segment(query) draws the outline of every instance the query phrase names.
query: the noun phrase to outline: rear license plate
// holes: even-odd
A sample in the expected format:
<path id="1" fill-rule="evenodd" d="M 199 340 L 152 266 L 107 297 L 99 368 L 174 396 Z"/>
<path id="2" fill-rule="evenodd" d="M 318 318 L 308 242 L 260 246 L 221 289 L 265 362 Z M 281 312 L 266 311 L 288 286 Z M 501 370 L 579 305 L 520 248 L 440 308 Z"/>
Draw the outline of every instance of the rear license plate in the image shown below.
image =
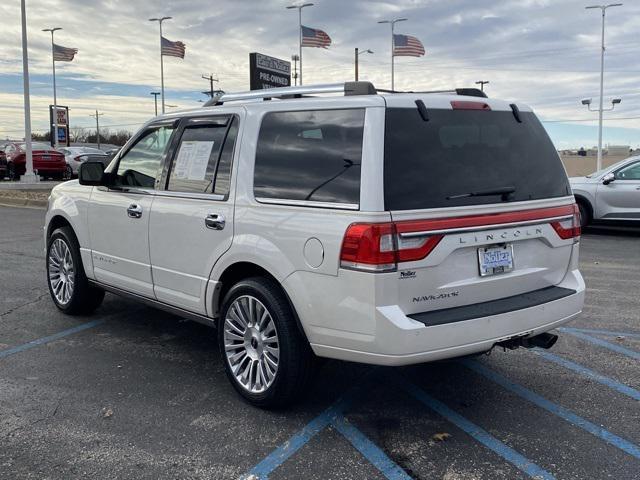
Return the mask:
<path id="1" fill-rule="evenodd" d="M 485 247 L 478 248 L 479 267 L 480 275 L 485 276 L 508 272 L 514 270 L 513 245 L 511 244 L 504 244 Z"/>
<path id="2" fill-rule="evenodd" d="M 43 155 L 42 158 L 44 161 L 48 161 L 51 160 L 51 157 L 47 155 Z"/>

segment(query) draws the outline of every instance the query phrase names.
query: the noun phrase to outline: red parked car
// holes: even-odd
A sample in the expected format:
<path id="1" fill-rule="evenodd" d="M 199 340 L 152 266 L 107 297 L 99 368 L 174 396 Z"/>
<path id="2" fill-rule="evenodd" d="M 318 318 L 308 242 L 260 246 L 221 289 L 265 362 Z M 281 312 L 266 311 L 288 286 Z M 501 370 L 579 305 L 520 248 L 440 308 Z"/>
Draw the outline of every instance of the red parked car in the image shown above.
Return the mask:
<path id="1" fill-rule="evenodd" d="M 66 169 L 66 162 L 63 154 L 54 150 L 49 144 L 33 142 L 32 147 L 33 169 L 42 177 L 52 177 L 56 179 L 63 179 Z M 24 174 L 26 170 L 25 143 L 10 143 L 5 146 L 4 152 L 6 156 L 7 164 L 7 176 L 12 180 L 19 180 L 20 176 Z"/>

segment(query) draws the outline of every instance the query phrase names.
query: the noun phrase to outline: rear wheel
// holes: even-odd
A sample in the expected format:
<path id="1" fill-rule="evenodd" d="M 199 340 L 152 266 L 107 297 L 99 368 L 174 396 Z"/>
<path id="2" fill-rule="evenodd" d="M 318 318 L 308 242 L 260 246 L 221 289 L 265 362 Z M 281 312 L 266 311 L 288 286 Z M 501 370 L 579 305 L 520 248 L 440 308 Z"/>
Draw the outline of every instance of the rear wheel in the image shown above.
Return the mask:
<path id="1" fill-rule="evenodd" d="M 67 165 L 65 169 L 64 175 L 63 178 L 65 180 L 69 180 L 73 178 L 73 171 L 71 166 L 69 165 Z"/>
<path id="2" fill-rule="evenodd" d="M 75 235 L 70 227 L 63 227 L 55 230 L 48 240 L 46 259 L 48 284 L 51 297 L 57 307 L 64 312 L 73 315 L 93 312 L 102 302 L 104 295 L 104 291 L 89 284 L 82 263 L 79 246 Z"/>
<path id="3" fill-rule="evenodd" d="M 299 330 L 291 307 L 279 285 L 271 279 L 260 277 L 253 277 L 239 282 L 231 288 L 225 297 L 223 304 L 218 332 L 218 340 L 224 363 L 227 376 L 238 393 L 253 405 L 264 408 L 284 406 L 293 402 L 305 391 L 313 368 L 313 354 L 306 340 Z"/>

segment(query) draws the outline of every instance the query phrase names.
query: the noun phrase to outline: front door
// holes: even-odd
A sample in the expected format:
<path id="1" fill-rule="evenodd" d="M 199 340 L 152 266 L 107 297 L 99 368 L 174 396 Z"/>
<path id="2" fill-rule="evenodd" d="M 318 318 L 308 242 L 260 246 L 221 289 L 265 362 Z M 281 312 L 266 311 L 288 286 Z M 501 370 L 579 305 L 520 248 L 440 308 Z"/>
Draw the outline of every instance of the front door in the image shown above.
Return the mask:
<path id="1" fill-rule="evenodd" d="M 625 166 L 614 172 L 615 178 L 612 182 L 607 185 L 602 184 L 598 185 L 596 196 L 597 207 L 596 218 L 624 220 L 633 220 L 640 221 L 640 161 Z"/>
<path id="2" fill-rule="evenodd" d="M 215 263 L 231 245 L 233 234 L 233 219 L 234 213 L 231 176 L 235 146 L 242 112 L 234 114 L 184 119 L 177 134 L 179 138 L 172 160 L 168 162 L 163 178 L 164 190 L 158 191 L 153 203 L 150 219 L 149 231 L 150 253 L 155 297 L 161 301 L 200 314 L 207 314 L 206 295 L 210 273 Z"/>
<path id="3" fill-rule="evenodd" d="M 175 122 L 154 125 L 143 131 L 112 168 L 112 179 L 110 187 L 94 187 L 91 198 L 88 221 L 95 279 L 103 283 L 152 298 L 154 297 L 149 256 L 148 226 L 157 184 L 161 176 L 163 162 L 170 144 Z"/>

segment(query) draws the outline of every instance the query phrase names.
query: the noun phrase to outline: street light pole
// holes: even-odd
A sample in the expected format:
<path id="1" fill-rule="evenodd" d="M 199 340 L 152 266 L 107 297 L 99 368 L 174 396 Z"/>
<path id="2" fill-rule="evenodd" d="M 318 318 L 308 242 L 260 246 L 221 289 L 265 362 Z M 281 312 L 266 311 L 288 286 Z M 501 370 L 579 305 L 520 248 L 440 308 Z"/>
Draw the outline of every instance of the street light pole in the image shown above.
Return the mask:
<path id="1" fill-rule="evenodd" d="M 491 82 L 483 80 L 482 80 L 480 81 L 476 81 L 475 84 L 480 85 L 481 89 L 481 91 L 484 91 L 484 88 L 483 88 L 485 84 L 489 84 Z"/>
<path id="2" fill-rule="evenodd" d="M 361 51 L 360 52 L 358 47 L 356 47 L 355 50 L 355 81 L 358 81 L 359 77 L 359 55 L 366 53 L 373 54 L 374 52 L 373 51 L 369 49 Z"/>
<path id="3" fill-rule="evenodd" d="M 601 61 L 600 84 L 599 116 L 598 142 L 597 165 L 597 170 L 602 169 L 602 142 L 603 120 L 603 102 L 604 80 L 604 65 L 605 43 L 605 23 L 606 9 L 612 7 L 622 6 L 622 3 L 612 3 L 614 4 L 602 5 L 595 5 L 584 7 L 587 9 L 601 9 L 602 15 L 601 40 Z"/>
<path id="4" fill-rule="evenodd" d="M 154 102 L 155 112 L 155 116 L 157 116 L 158 115 L 157 100 L 158 95 L 160 95 L 160 92 L 150 92 L 150 94 L 154 96 Z"/>
<path id="5" fill-rule="evenodd" d="M 53 112 L 52 117 L 53 121 L 54 131 L 53 147 L 57 149 L 58 143 L 57 113 L 57 104 L 56 81 L 55 64 L 54 41 L 54 32 L 58 30 L 62 30 L 61 26 L 48 29 L 43 29 L 42 31 L 51 33 L 51 42 L 52 60 L 53 82 Z"/>
<path id="6" fill-rule="evenodd" d="M 157 21 L 159 24 L 160 46 L 160 56 L 161 78 L 161 94 L 162 114 L 166 113 L 165 112 L 165 105 L 164 82 L 163 64 L 162 45 L 162 22 L 173 18 L 170 16 L 166 16 L 159 18 L 152 18 L 148 21 Z"/>
<path id="7" fill-rule="evenodd" d="M 33 168 L 31 132 L 30 101 L 29 82 L 28 59 L 28 51 L 26 23 L 26 11 L 25 0 L 21 0 L 21 18 L 22 36 L 23 82 L 24 104 L 25 140 L 25 154 L 26 158 L 25 175 L 21 176 L 21 181 L 25 183 L 34 183 L 39 181 L 39 177 L 34 175 Z"/>
<path id="8" fill-rule="evenodd" d="M 302 76 L 302 26 L 301 15 L 302 9 L 306 7 L 313 6 L 313 3 L 305 3 L 301 4 L 286 6 L 287 9 L 298 9 L 299 29 L 299 85 L 303 85 Z"/>
<path id="9" fill-rule="evenodd" d="M 390 24 L 391 28 L 391 90 L 393 91 L 395 90 L 394 79 L 394 31 L 395 23 L 404 21 L 409 20 L 406 18 L 396 18 L 398 19 L 378 21 L 379 24 Z"/>

